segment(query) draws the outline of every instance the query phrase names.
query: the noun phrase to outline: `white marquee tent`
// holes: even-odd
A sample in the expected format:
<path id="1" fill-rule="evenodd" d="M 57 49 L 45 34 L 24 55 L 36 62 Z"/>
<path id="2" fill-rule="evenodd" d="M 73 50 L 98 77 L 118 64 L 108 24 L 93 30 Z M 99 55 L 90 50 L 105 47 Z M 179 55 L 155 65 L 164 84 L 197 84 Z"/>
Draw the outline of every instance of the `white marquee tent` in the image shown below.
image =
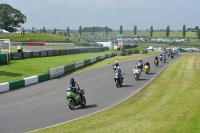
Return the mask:
<path id="1" fill-rule="evenodd" d="M 1 35 L 3 30 L 3 34 L 9 34 L 11 33 L 3 29 L 0 29 L 0 33 Z"/>

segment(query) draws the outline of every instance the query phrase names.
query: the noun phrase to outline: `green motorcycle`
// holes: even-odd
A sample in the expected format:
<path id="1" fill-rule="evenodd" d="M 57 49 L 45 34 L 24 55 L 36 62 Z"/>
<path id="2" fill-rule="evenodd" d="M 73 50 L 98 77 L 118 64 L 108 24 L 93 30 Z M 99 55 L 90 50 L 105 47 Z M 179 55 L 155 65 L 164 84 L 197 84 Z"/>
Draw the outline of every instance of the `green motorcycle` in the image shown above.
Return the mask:
<path id="1" fill-rule="evenodd" d="M 75 106 L 82 105 L 80 106 L 85 107 L 86 105 L 86 99 L 84 95 L 85 94 L 84 89 L 81 89 L 79 92 L 80 95 L 77 95 L 77 94 L 73 92 L 71 88 L 68 88 L 66 91 L 66 95 L 65 93 L 66 98 L 69 102 L 68 105 L 71 110 L 74 110 L 75 108 Z"/>

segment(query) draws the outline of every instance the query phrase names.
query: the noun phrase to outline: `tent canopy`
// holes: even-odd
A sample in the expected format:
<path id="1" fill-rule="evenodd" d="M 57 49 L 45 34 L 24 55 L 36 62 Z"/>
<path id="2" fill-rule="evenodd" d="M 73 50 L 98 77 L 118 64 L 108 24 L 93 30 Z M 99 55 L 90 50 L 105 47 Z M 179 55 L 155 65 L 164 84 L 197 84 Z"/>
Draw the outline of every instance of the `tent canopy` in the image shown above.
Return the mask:
<path id="1" fill-rule="evenodd" d="M 3 30 L 3 34 L 7 34 L 11 33 L 3 29 L 0 29 L 0 33 L 1 35 Z"/>

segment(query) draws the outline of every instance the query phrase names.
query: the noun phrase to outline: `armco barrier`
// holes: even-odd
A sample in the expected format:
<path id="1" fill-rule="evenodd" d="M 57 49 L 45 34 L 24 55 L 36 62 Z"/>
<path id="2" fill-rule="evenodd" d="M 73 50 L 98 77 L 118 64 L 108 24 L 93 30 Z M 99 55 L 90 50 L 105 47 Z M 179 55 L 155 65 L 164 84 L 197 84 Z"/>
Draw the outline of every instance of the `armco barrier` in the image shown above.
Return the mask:
<path id="1" fill-rule="evenodd" d="M 9 85 L 10 90 L 14 90 L 25 86 L 25 82 L 24 79 L 20 79 L 18 80 L 11 81 L 10 80 Z"/>
<path id="2" fill-rule="evenodd" d="M 104 59 L 105 57 L 105 55 L 101 55 L 101 59 Z"/>
<path id="3" fill-rule="evenodd" d="M 26 42 L 21 42 L 21 46 L 25 46 L 26 44 Z"/>
<path id="4" fill-rule="evenodd" d="M 39 51 L 35 52 L 32 52 L 32 57 L 39 57 L 40 55 Z"/>
<path id="5" fill-rule="evenodd" d="M 32 57 L 32 52 L 27 52 L 23 53 L 23 59 L 30 58 Z"/>
<path id="6" fill-rule="evenodd" d="M 94 57 L 90 59 L 90 63 L 96 62 L 96 57 Z"/>
<path id="7" fill-rule="evenodd" d="M 76 49 L 76 54 L 80 53 L 80 49 Z"/>
<path id="8" fill-rule="evenodd" d="M 66 55 L 66 50 L 62 49 L 61 51 L 60 49 L 60 55 Z"/>
<path id="9" fill-rule="evenodd" d="M 60 55 L 60 50 L 54 50 L 54 55 L 56 56 Z"/>
<path id="10" fill-rule="evenodd" d="M 4 92 L 9 91 L 9 83 L 8 82 L 0 84 L 0 93 Z"/>
<path id="11" fill-rule="evenodd" d="M 101 56 L 97 56 L 96 59 L 98 61 L 102 60 L 101 59 Z"/>
<path id="12" fill-rule="evenodd" d="M 54 50 L 47 50 L 47 56 L 54 56 Z"/>
<path id="13" fill-rule="evenodd" d="M 43 42 L 26 42 L 26 46 L 45 46 L 45 43 Z"/>
<path id="14" fill-rule="evenodd" d="M 33 84 L 38 83 L 38 76 L 30 76 L 32 77 L 24 78 L 25 83 L 25 87 L 26 86 Z"/>
<path id="15" fill-rule="evenodd" d="M 66 54 L 71 54 L 71 49 L 67 49 L 66 52 Z"/>
<path id="16" fill-rule="evenodd" d="M 76 54 L 76 49 L 71 49 L 71 54 Z"/>
<path id="17" fill-rule="evenodd" d="M 64 72 L 66 73 L 75 69 L 75 63 L 74 63 L 72 64 L 71 64 L 64 66 Z"/>
<path id="18" fill-rule="evenodd" d="M 48 80 L 49 80 L 49 74 L 47 73 L 42 74 L 37 75 L 38 77 L 38 82 L 42 82 Z"/>
<path id="19" fill-rule="evenodd" d="M 75 64 L 75 68 L 78 68 L 84 66 L 84 60 L 80 61 L 73 63 Z"/>
<path id="20" fill-rule="evenodd" d="M 49 74 L 50 78 L 52 78 L 60 76 L 64 74 L 64 66 L 59 66 L 61 67 L 52 68 L 49 70 Z"/>
<path id="21" fill-rule="evenodd" d="M 69 65 L 69 69 L 70 71 L 75 69 L 75 64 L 73 63 Z"/>
<path id="22" fill-rule="evenodd" d="M 46 57 L 47 55 L 47 51 L 45 50 L 41 51 L 40 52 L 40 57 Z"/>
<path id="23" fill-rule="evenodd" d="M 23 59 L 23 55 L 22 52 L 15 52 L 11 53 L 11 59 L 15 60 L 22 59 Z"/>
<path id="24" fill-rule="evenodd" d="M 90 64 L 90 59 L 86 59 L 88 60 L 84 60 L 84 65 L 86 65 Z"/>

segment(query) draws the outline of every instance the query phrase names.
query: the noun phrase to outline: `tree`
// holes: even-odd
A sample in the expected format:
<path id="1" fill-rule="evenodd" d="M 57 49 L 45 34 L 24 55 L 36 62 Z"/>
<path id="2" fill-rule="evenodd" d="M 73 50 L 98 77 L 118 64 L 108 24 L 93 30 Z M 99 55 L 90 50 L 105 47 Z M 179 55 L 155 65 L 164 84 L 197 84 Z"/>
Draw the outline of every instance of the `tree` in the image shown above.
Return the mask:
<path id="1" fill-rule="evenodd" d="M 185 37 L 186 31 L 186 27 L 187 26 L 183 25 L 183 31 L 182 29 L 183 37 Z"/>
<path id="2" fill-rule="evenodd" d="M 13 28 L 17 28 L 21 27 L 20 23 L 21 24 L 24 24 L 26 21 L 26 16 L 19 11 L 20 10 L 15 9 L 11 6 L 7 4 L 3 4 L 5 3 L 1 4 L 0 5 L 0 28 L 2 28 L 11 32 L 12 32 Z M 11 26 L 12 28 L 10 28 Z"/>
<path id="3" fill-rule="evenodd" d="M 81 35 L 82 30 L 82 26 L 79 26 L 79 35 Z"/>
<path id="4" fill-rule="evenodd" d="M 52 33 L 55 34 L 56 34 L 56 28 L 54 28 Z"/>
<path id="5" fill-rule="evenodd" d="M 47 32 L 45 28 L 44 26 L 42 32 L 45 33 Z"/>
<path id="6" fill-rule="evenodd" d="M 120 27 L 119 33 L 122 34 L 123 30 L 123 28 L 121 24 Z"/>
<path id="7" fill-rule="evenodd" d="M 68 36 L 70 32 L 69 30 L 69 27 L 67 27 L 67 32 Z"/>
<path id="8" fill-rule="evenodd" d="M 94 25 L 92 29 L 92 33 L 94 36 L 95 29 Z"/>
<path id="9" fill-rule="evenodd" d="M 198 30 L 199 30 L 198 26 L 196 26 L 195 29 Z"/>
<path id="10" fill-rule="evenodd" d="M 108 27 L 107 25 L 105 29 L 106 35 L 108 35 Z"/>
<path id="11" fill-rule="evenodd" d="M 200 38 L 200 29 L 198 29 L 196 33 L 196 34 L 199 40 Z"/>
<path id="12" fill-rule="evenodd" d="M 134 30 L 133 31 L 135 36 L 137 33 L 137 26 L 134 26 Z"/>
<path id="13" fill-rule="evenodd" d="M 150 29 L 150 35 L 152 38 L 153 34 L 153 26 L 151 26 Z"/>
<path id="14" fill-rule="evenodd" d="M 168 25 L 166 28 L 166 36 L 169 37 L 170 27 Z"/>

